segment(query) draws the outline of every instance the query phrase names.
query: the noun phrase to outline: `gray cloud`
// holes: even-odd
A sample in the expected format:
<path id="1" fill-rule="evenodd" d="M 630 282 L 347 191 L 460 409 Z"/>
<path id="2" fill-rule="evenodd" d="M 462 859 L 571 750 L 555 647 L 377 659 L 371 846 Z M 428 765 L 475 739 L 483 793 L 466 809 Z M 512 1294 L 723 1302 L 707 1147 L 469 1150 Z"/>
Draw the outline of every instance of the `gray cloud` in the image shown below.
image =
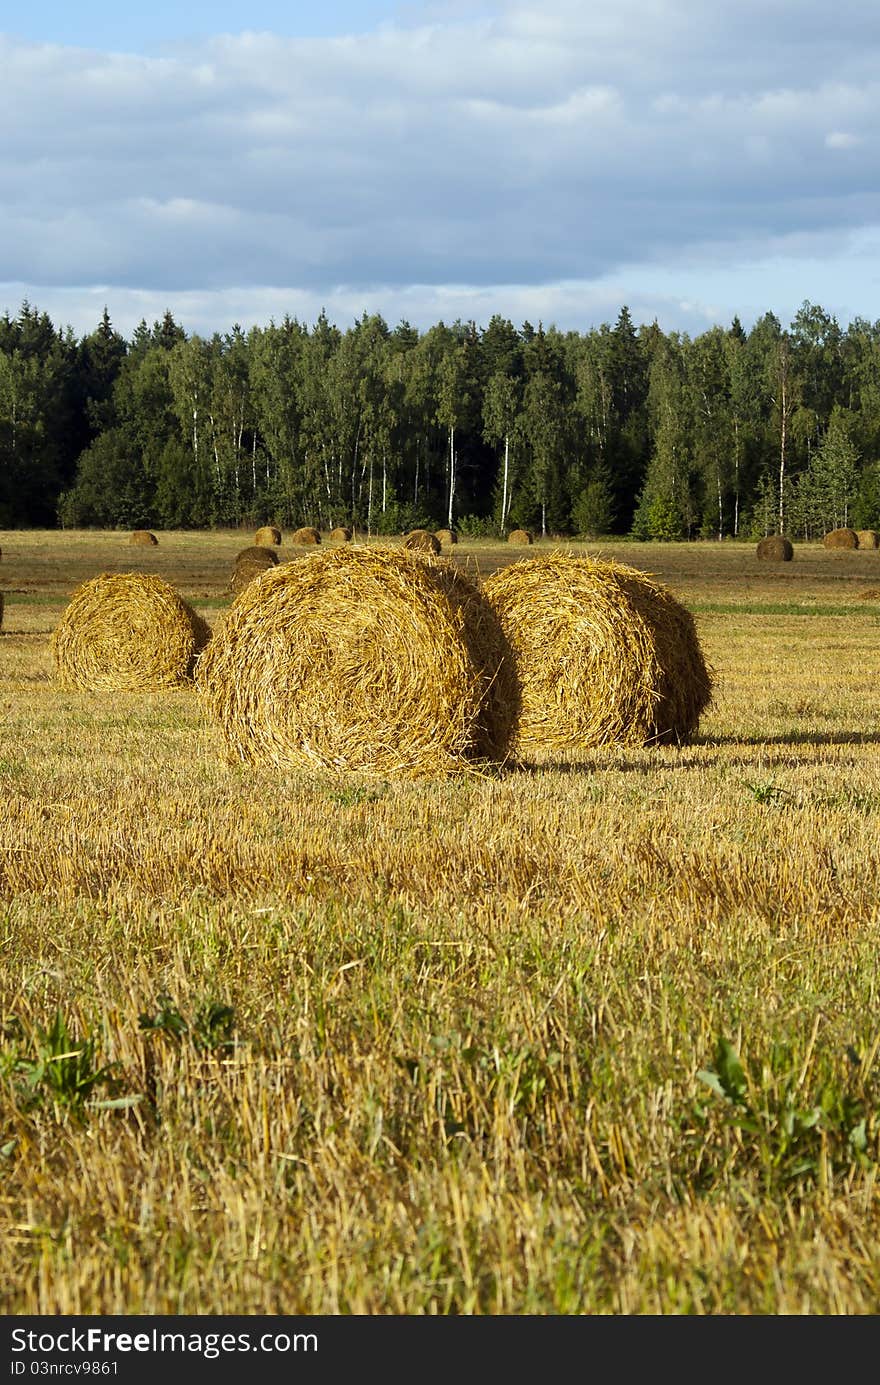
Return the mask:
<path id="1" fill-rule="evenodd" d="M 221 37 L 149 58 L 0 39 L 0 120 L 7 135 L 0 153 L 0 239 L 5 283 L 61 291 L 70 286 L 110 286 L 114 295 L 192 295 L 191 303 L 235 293 L 261 302 L 269 289 L 315 302 L 384 291 L 402 303 L 408 291 L 437 302 L 448 285 L 482 303 L 492 288 L 559 301 L 560 285 L 608 285 L 636 266 L 699 271 L 777 254 L 785 239 L 789 256 L 829 242 L 845 260 L 848 238 L 880 223 L 878 34 L 873 0 L 842 0 L 832 12 L 813 0 L 627 0 L 585 5 L 580 0 L 506 1 L 488 18 L 454 6 L 443 21 L 347 39 L 287 39 L 260 32 Z M 642 301 L 673 302 L 641 280 Z"/>

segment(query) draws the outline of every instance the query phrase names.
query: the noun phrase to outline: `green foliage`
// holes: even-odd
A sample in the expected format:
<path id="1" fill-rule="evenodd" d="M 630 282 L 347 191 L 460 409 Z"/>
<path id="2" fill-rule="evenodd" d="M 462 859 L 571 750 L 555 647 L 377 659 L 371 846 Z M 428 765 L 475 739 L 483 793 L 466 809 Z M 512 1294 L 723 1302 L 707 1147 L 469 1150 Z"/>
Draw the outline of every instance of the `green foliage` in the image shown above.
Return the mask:
<path id="1" fill-rule="evenodd" d="M 494 318 L 482 331 L 472 322 L 439 323 L 420 334 L 406 324 L 392 332 L 379 314 L 365 314 L 344 332 L 320 315 L 312 327 L 294 320 L 204 337 L 188 334 L 170 317 L 138 328 L 129 344 L 114 330 L 106 309 L 96 330 L 77 342 L 25 303 L 17 319 L 0 320 L 0 523 L 133 528 L 241 525 L 268 511 L 286 525 L 350 526 L 384 535 L 493 515 L 495 533 L 520 525 L 543 532 L 669 540 L 776 532 L 780 522 L 803 539 L 844 523 L 873 528 L 880 522 L 880 485 L 872 469 L 880 452 L 880 330 L 858 319 L 846 333 L 818 306 L 805 302 L 788 331 L 768 312 L 751 329 L 713 327 L 695 338 L 635 325 L 626 306 L 615 320 L 578 335 Z"/>
<path id="2" fill-rule="evenodd" d="M 116 1091 L 116 1068 L 114 1064 L 100 1065 L 97 1060 L 98 1040 L 93 1034 L 80 1039 L 71 1033 L 62 1012 L 58 1009 L 49 1028 L 37 1028 L 28 1051 L 21 1051 L 20 1042 L 23 1037 L 19 1026 L 7 1027 L 7 1037 L 13 1036 L 13 1045 L 0 1053 L 0 1074 L 12 1078 L 26 1106 L 32 1106 L 47 1098 L 80 1114 L 97 1088 L 103 1087 Z M 121 1103 L 103 1102 L 99 1105 L 130 1104 L 130 1100 L 124 1098 Z"/>
<path id="3" fill-rule="evenodd" d="M 800 1060 L 790 1042 L 774 1044 L 759 1083 L 748 1074 L 732 1041 L 721 1034 L 717 1039 L 713 1066 L 697 1072 L 697 1077 L 717 1099 L 713 1104 L 697 1101 L 695 1111 L 703 1136 L 703 1155 L 708 1161 L 712 1152 L 717 1176 L 732 1163 L 757 1162 L 768 1184 L 816 1183 L 827 1179 L 829 1170 L 844 1176 L 855 1167 L 868 1168 L 877 1161 L 873 1152 L 878 1116 L 876 1091 L 868 1089 L 859 1056 L 851 1046 L 846 1053 L 847 1070 L 842 1074 L 826 1062 L 819 1065 L 811 1088 L 805 1087 L 811 1050 Z"/>
<path id="4" fill-rule="evenodd" d="M 199 1005 L 191 1017 L 187 1019 L 170 996 L 165 992 L 158 994 L 154 1010 L 139 1014 L 139 1027 L 142 1032 L 163 1035 L 180 1043 L 186 1038 L 197 1052 L 219 1053 L 235 1047 L 235 1010 L 227 1004 L 215 1001 L 206 1001 Z"/>

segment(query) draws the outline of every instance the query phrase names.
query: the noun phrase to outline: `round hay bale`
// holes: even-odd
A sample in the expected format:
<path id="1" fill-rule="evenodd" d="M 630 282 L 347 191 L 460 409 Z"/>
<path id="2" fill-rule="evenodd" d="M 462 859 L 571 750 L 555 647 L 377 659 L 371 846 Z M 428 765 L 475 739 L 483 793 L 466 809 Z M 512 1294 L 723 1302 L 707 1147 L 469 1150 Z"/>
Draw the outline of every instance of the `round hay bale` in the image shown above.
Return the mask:
<path id="1" fill-rule="evenodd" d="M 342 544 L 351 542 L 352 538 L 352 531 L 348 528 L 340 526 L 332 529 L 329 535 L 329 542 L 332 544 Z"/>
<path id="2" fill-rule="evenodd" d="M 282 536 L 281 531 L 278 527 L 271 525 L 267 525 L 259 528 L 255 533 L 254 540 L 254 545 L 280 546 L 282 542 Z"/>
<path id="3" fill-rule="evenodd" d="M 789 539 L 780 535 L 771 535 L 763 538 L 758 542 L 756 552 L 758 559 L 773 561 L 792 561 L 794 552 L 793 545 Z"/>
<path id="4" fill-rule="evenodd" d="M 292 536 L 292 543 L 299 545 L 316 545 L 321 543 L 321 536 L 319 530 L 310 526 L 305 526 L 296 530 Z"/>
<path id="5" fill-rule="evenodd" d="M 522 529 L 513 529 L 508 536 L 508 543 L 516 545 L 526 546 L 533 544 L 533 537 L 529 531 Z"/>
<path id="6" fill-rule="evenodd" d="M 253 563 L 260 567 L 278 565 L 279 557 L 272 547 L 257 545 L 252 545 L 240 550 L 235 559 L 235 564 Z"/>
<path id="7" fill-rule="evenodd" d="M 251 764 L 268 763 L 281 767 L 331 769 L 413 777 L 451 772 L 488 755 L 504 756 L 513 724 L 515 675 L 499 624 L 480 589 L 450 562 L 394 548 L 342 546 L 314 553 L 268 571 L 244 591 L 221 618 L 196 669 L 196 686 L 208 718 L 220 728 L 229 758 Z"/>
<path id="8" fill-rule="evenodd" d="M 450 546 L 458 543 L 458 537 L 456 532 L 451 529 L 440 529 L 435 531 L 435 535 L 442 546 Z"/>
<path id="9" fill-rule="evenodd" d="M 240 551 L 236 558 L 230 578 L 228 590 L 233 595 L 237 595 L 255 577 L 270 567 L 278 565 L 279 557 L 275 549 L 267 546 L 253 545 Z"/>
<path id="10" fill-rule="evenodd" d="M 828 549 L 841 549 L 854 550 L 858 548 L 858 537 L 856 531 L 850 528 L 838 528 L 825 534 L 823 540 L 824 547 Z"/>
<path id="11" fill-rule="evenodd" d="M 880 544 L 880 536 L 877 531 L 869 530 L 856 530 L 858 549 L 876 549 Z"/>
<path id="12" fill-rule="evenodd" d="M 441 552 L 441 542 L 435 534 L 425 529 L 417 528 L 408 533 L 404 540 L 404 549 L 425 551 L 436 555 Z"/>
<path id="13" fill-rule="evenodd" d="M 128 541 L 130 545 L 147 546 L 156 546 L 158 543 L 158 538 L 151 531 L 143 530 L 136 530 L 131 533 Z"/>
<path id="14" fill-rule="evenodd" d="M 519 680 L 519 713 L 513 737 L 514 752 L 534 748 L 566 750 L 617 744 L 644 744 L 662 741 L 685 741 L 696 729 L 700 716 L 711 700 L 714 676 L 703 655 L 692 616 L 666 589 L 645 573 L 613 561 L 554 554 L 510 564 L 487 577 L 482 587 L 512 647 Z"/>
<path id="15" fill-rule="evenodd" d="M 196 658 L 210 641 L 211 629 L 167 581 L 156 575 L 131 572 L 101 574 L 77 587 L 50 640 L 57 681 L 65 688 L 87 690 L 158 690 L 191 682 Z"/>

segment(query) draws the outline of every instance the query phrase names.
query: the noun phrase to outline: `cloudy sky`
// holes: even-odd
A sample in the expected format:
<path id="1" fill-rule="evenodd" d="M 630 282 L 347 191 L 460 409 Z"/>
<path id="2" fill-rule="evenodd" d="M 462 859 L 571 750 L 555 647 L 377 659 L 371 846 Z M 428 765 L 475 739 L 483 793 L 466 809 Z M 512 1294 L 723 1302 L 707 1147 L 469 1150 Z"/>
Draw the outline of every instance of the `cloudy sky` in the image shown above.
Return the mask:
<path id="1" fill-rule="evenodd" d="M 170 309 L 188 332 L 211 333 L 294 315 L 311 324 L 322 309 L 342 328 L 366 311 L 421 328 L 459 318 L 485 325 L 493 314 L 581 331 L 614 320 L 625 303 L 636 320 L 695 334 L 738 315 L 747 327 L 769 309 L 787 325 L 805 299 L 820 305 L 845 325 L 856 316 L 880 319 L 880 26 L 876 0 L 407 0 L 274 0 L 157 0 L 135 7 L 108 0 L 0 2 L 0 308 L 16 315 L 24 298 L 78 334 L 93 330 L 105 306 L 123 334 Z"/>

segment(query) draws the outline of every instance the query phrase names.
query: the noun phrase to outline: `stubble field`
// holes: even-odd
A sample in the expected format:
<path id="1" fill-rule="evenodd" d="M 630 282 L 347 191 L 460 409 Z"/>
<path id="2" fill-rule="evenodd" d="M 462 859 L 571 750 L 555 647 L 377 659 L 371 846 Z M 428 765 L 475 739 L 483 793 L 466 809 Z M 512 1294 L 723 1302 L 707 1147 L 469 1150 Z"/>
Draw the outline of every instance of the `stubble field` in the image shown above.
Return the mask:
<path id="1" fill-rule="evenodd" d="M 230 767 L 191 690 L 114 695 L 64 692 L 53 683 L 49 638 L 77 584 L 101 571 L 158 571 L 211 623 L 228 604 L 230 565 L 251 534 L 161 533 L 157 549 L 129 548 L 125 533 L 0 532 L 0 812 L 0 1312 L 18 1314 L 876 1314 L 880 1304 L 880 551 L 836 552 L 798 545 L 792 563 L 758 563 L 753 544 L 567 544 L 567 550 L 615 557 L 653 574 L 690 608 L 717 681 L 715 698 L 689 746 L 581 752 L 493 772 L 420 782 Z M 555 545 L 525 550 L 463 541 L 452 554 L 476 576 Z"/>

